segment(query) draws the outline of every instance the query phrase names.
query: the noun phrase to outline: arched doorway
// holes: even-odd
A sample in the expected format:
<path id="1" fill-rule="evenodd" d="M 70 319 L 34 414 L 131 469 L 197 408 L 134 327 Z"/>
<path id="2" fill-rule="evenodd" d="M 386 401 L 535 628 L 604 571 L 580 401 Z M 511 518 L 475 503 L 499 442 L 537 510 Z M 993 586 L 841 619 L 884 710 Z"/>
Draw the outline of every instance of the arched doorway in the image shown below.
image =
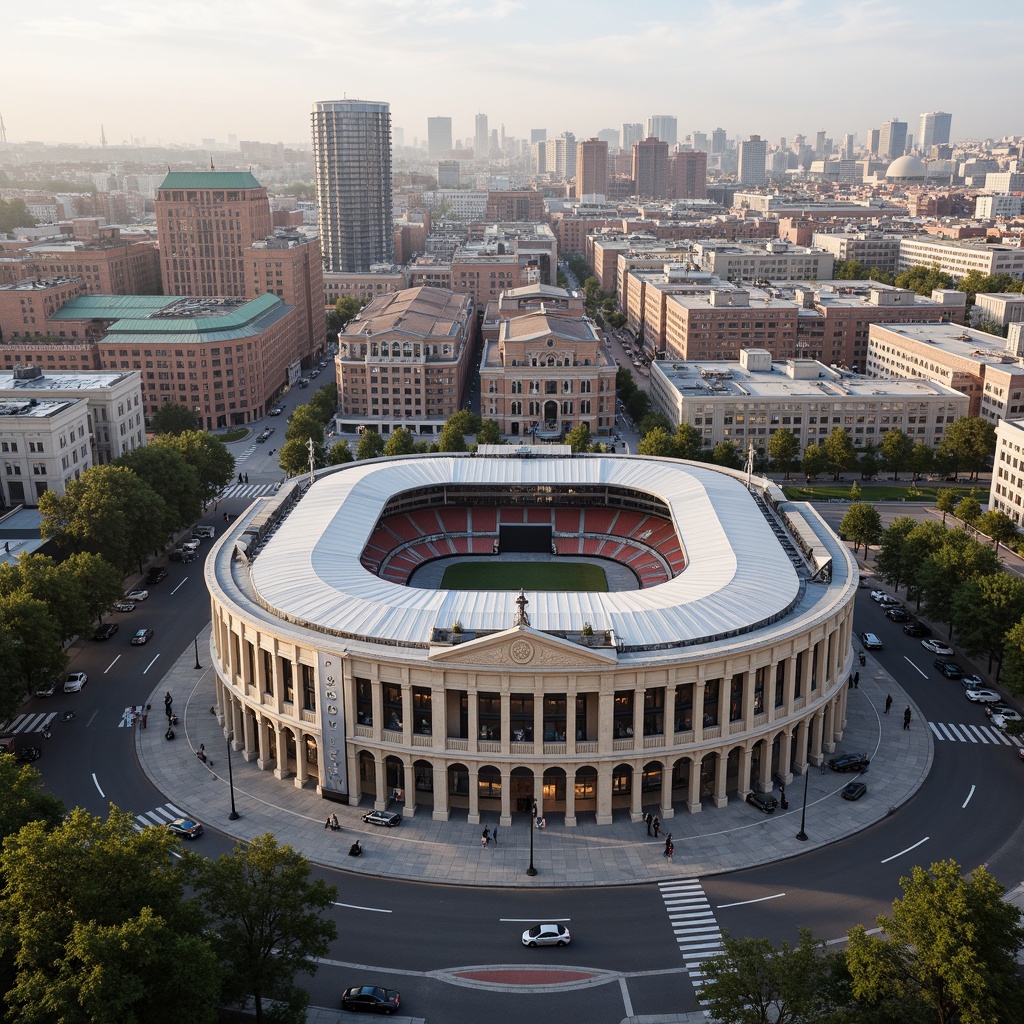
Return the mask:
<path id="1" fill-rule="evenodd" d="M 448 800 L 450 809 L 459 811 L 464 815 L 468 815 L 469 803 L 469 792 L 470 780 L 467 766 L 460 763 L 450 764 L 447 770 Z"/>
<path id="2" fill-rule="evenodd" d="M 595 822 L 598 803 L 598 772 L 593 766 L 587 765 L 577 769 L 574 779 L 574 789 L 575 807 L 577 819 L 584 815 L 592 815 Z"/>
<path id="3" fill-rule="evenodd" d="M 661 761 L 653 761 L 645 764 L 642 771 L 641 786 L 641 810 L 650 805 L 652 814 L 660 814 L 662 790 L 663 768 Z"/>
<path id="4" fill-rule="evenodd" d="M 509 807 L 513 813 L 531 813 L 534 796 L 534 775 L 531 769 L 521 766 L 513 769 L 510 775 L 510 798 Z"/>
<path id="5" fill-rule="evenodd" d="M 375 798 L 376 792 L 376 762 L 374 757 L 369 751 L 359 751 L 358 759 L 359 773 L 359 791 L 361 795 L 368 795 Z"/>
<path id="6" fill-rule="evenodd" d="M 672 797 L 673 807 L 677 804 L 687 805 L 689 798 L 690 780 L 693 768 L 693 760 L 689 757 L 682 757 L 675 761 L 672 767 Z"/>
<path id="7" fill-rule="evenodd" d="M 543 811 L 545 815 L 553 811 L 565 812 L 566 806 L 566 787 L 567 781 L 566 772 L 560 767 L 550 767 L 544 770 L 542 786 Z"/>
<path id="8" fill-rule="evenodd" d="M 385 760 L 384 766 L 385 770 L 385 802 L 402 799 L 395 794 L 404 794 L 405 783 L 404 778 L 404 766 L 401 759 L 394 756 L 388 756 Z"/>
<path id="9" fill-rule="evenodd" d="M 434 807 L 433 784 L 433 766 L 428 762 L 421 759 L 413 762 L 414 790 L 413 799 L 415 806 L 422 806 L 430 808 Z"/>
<path id="10" fill-rule="evenodd" d="M 478 805 L 480 813 L 490 812 L 496 814 L 501 814 L 501 795 L 502 781 L 499 769 L 491 765 L 480 767 L 477 779 Z"/>
<path id="11" fill-rule="evenodd" d="M 622 763 L 612 769 L 612 798 L 611 802 L 613 815 L 616 810 L 630 809 L 633 784 L 633 769 L 631 765 Z"/>
<path id="12" fill-rule="evenodd" d="M 543 410 L 543 416 L 546 430 L 552 430 L 556 428 L 558 423 L 558 401 L 550 400 L 544 403 Z"/>

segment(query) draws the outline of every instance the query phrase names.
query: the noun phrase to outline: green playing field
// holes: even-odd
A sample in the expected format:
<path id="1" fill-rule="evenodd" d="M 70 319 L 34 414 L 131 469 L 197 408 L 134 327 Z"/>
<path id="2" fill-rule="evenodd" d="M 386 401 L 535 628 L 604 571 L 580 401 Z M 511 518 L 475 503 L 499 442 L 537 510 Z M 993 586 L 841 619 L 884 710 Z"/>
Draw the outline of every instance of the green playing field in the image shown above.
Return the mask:
<path id="1" fill-rule="evenodd" d="M 440 589 L 492 591 L 581 591 L 608 592 L 607 578 L 603 569 L 597 565 L 567 561 L 547 562 L 519 562 L 473 561 L 451 565 L 445 570 Z"/>

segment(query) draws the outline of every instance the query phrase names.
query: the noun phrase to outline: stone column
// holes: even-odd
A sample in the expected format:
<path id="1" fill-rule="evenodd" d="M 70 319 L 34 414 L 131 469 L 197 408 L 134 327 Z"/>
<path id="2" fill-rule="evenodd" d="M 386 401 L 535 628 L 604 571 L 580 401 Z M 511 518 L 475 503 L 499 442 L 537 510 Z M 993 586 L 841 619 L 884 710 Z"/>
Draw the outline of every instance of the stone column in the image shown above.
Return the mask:
<path id="1" fill-rule="evenodd" d="M 566 827 L 577 827 L 577 822 L 575 811 L 575 788 L 576 766 L 566 768 L 565 823 Z"/>
<path id="2" fill-rule="evenodd" d="M 674 816 L 674 808 L 672 796 L 672 790 L 673 770 L 672 766 L 662 761 L 661 795 L 660 806 L 660 815 L 663 821 L 668 819 Z"/>
<path id="3" fill-rule="evenodd" d="M 595 766 L 597 770 L 597 781 L 596 824 L 612 824 L 612 774 L 613 766 L 606 761 Z"/>
<path id="4" fill-rule="evenodd" d="M 300 724 L 296 729 L 295 733 L 296 753 L 296 769 L 294 781 L 295 788 L 303 789 L 309 778 L 308 767 L 305 756 L 305 734 Z"/>
<path id="5" fill-rule="evenodd" d="M 478 785 L 479 781 L 479 765 L 469 764 L 467 766 L 469 773 L 469 808 L 467 818 L 469 824 L 480 824 L 479 799 L 479 789 Z"/>
<path id="6" fill-rule="evenodd" d="M 410 761 L 406 760 L 403 764 L 404 794 L 404 799 L 403 816 L 411 818 L 414 817 L 416 807 L 414 766 Z"/>
<path id="7" fill-rule="evenodd" d="M 448 772 L 444 764 L 433 764 L 433 803 L 432 820 L 439 821 L 449 821 L 450 813 L 448 798 Z"/>
<path id="8" fill-rule="evenodd" d="M 386 790 L 386 764 L 382 755 L 374 754 L 374 763 L 375 799 L 374 808 L 377 810 L 386 810 L 388 801 Z"/>
<path id="9" fill-rule="evenodd" d="M 431 745 L 434 750 L 441 751 L 445 750 L 447 746 L 447 717 L 446 694 L 444 687 L 432 687 L 431 694 L 431 730 L 432 740 Z"/>
<path id="10" fill-rule="evenodd" d="M 534 753 L 543 752 L 544 734 L 544 716 L 543 697 L 541 693 L 534 692 L 533 697 L 533 729 Z M 511 749 L 507 747 L 504 749 Z"/>
<path id="11" fill-rule="evenodd" d="M 716 807 L 721 808 L 727 806 L 728 802 L 728 798 L 726 793 L 727 781 L 727 758 L 720 754 L 716 759 L 716 768 L 714 790 L 714 799 Z"/>
<path id="12" fill-rule="evenodd" d="M 258 748 L 257 767 L 261 770 L 269 770 L 272 766 L 270 757 L 269 742 L 269 723 L 268 719 L 257 711 L 256 732 L 257 730 Z"/>
<path id="13" fill-rule="evenodd" d="M 691 759 L 688 792 L 687 806 L 689 813 L 694 814 L 701 812 L 702 806 L 700 794 L 701 776 L 701 761 Z"/>
<path id="14" fill-rule="evenodd" d="M 373 732 L 373 737 L 377 742 L 381 742 L 384 723 L 383 698 L 382 684 L 379 678 L 371 679 L 371 708 Z"/>
<path id="15" fill-rule="evenodd" d="M 273 727 L 275 734 L 276 764 L 274 771 L 275 778 L 283 780 L 289 774 L 289 770 L 287 766 L 287 753 L 285 739 L 285 727 L 280 724 L 275 722 Z"/>
<path id="16" fill-rule="evenodd" d="M 630 812 L 631 821 L 638 822 L 642 816 L 642 768 L 638 771 L 634 763 L 631 767 Z"/>
<path id="17" fill-rule="evenodd" d="M 794 770 L 800 774 L 804 774 L 808 770 L 809 726 L 807 719 L 804 719 L 797 724 L 796 729 L 796 748 L 795 753 Z"/>
<path id="18" fill-rule="evenodd" d="M 737 795 L 740 799 L 744 799 L 751 790 L 751 750 L 745 745 L 739 750 L 739 758 L 737 788 Z"/>
<path id="19" fill-rule="evenodd" d="M 719 698 L 718 719 L 721 732 L 719 733 L 723 739 L 727 738 L 730 733 L 730 701 L 732 677 L 731 675 L 722 679 L 719 690 Z"/>
<path id="20" fill-rule="evenodd" d="M 787 786 L 793 781 L 793 774 L 791 760 L 792 732 L 792 728 L 785 731 L 780 742 L 780 759 L 778 771 L 785 781 Z"/>
<path id="21" fill-rule="evenodd" d="M 536 803 L 538 809 L 537 814 L 542 817 L 544 816 L 543 772 L 533 771 L 533 799 Z"/>
<path id="22" fill-rule="evenodd" d="M 503 765 L 501 769 L 501 792 L 499 825 L 506 827 L 511 825 L 511 773 L 509 767 Z"/>
<path id="23" fill-rule="evenodd" d="M 784 681 L 783 714 L 787 716 L 794 714 L 794 707 L 796 683 L 796 657 L 794 651 L 786 662 Z"/>
<path id="24" fill-rule="evenodd" d="M 475 691 L 471 690 L 467 693 L 468 701 L 468 722 L 467 726 L 468 734 L 468 753 L 472 754 L 479 750 L 479 717 L 478 696 Z"/>
<path id="25" fill-rule="evenodd" d="M 243 759 L 248 762 L 254 760 L 258 755 L 258 751 L 256 748 L 255 723 L 254 716 L 246 711 L 243 711 L 242 718 L 243 744 Z"/>

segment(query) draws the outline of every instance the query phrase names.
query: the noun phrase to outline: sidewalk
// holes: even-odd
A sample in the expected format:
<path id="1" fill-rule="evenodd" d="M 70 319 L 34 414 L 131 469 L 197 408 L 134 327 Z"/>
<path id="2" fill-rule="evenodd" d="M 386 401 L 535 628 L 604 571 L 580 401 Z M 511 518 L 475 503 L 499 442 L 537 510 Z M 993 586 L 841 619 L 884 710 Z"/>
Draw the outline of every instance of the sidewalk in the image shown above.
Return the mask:
<path id="1" fill-rule="evenodd" d="M 445 884 L 542 887 L 635 884 L 727 872 L 781 860 L 837 841 L 866 828 L 909 799 L 926 778 L 933 757 L 932 737 L 919 710 L 898 684 L 870 658 L 860 672 L 860 687 L 849 691 L 848 725 L 837 751 L 867 751 L 873 763 L 864 778 L 869 792 L 857 802 L 843 801 L 838 793 L 853 776 L 811 769 L 807 778 L 806 843 L 794 839 L 800 827 L 804 780 L 797 775 L 788 790 L 789 810 L 766 815 L 733 797 L 726 808 L 689 814 L 684 811 L 664 822 L 662 838 L 647 837 L 645 826 L 618 812 L 612 825 L 583 824 L 565 829 L 553 814 L 546 830 L 530 829 L 520 814 L 512 827 L 500 827 L 498 845 L 480 846 L 480 825 L 470 825 L 456 814 L 447 822 L 434 821 L 425 808 L 396 829 L 375 828 L 360 821 L 366 809 L 323 800 L 311 789 L 298 789 L 232 752 L 236 821 L 227 819 L 231 808 L 226 742 L 216 716 L 209 712 L 214 701 L 207 629 L 199 643 L 201 670 L 196 671 L 193 645 L 189 645 L 148 699 L 152 707 L 148 729 L 136 729 L 136 750 L 142 768 L 167 801 L 211 827 L 244 841 L 269 831 L 317 864 L 368 874 Z M 174 742 L 164 739 L 163 695 L 170 689 L 179 721 Z M 665 832 L 674 835 L 675 855 L 671 863 L 663 857 Z M 324 819 L 336 812 L 342 832 L 324 831 Z M 361 840 L 365 855 L 357 859 L 346 856 L 351 842 Z M 903 731 L 901 711 L 909 704 L 914 715 L 911 729 Z M 205 767 L 194 755 L 201 742 L 214 765 Z M 537 877 L 527 877 L 532 832 Z M 894 698 L 894 711 L 886 717 L 883 703 L 890 692 Z M 483 823 L 493 827 L 497 817 L 485 814 Z"/>

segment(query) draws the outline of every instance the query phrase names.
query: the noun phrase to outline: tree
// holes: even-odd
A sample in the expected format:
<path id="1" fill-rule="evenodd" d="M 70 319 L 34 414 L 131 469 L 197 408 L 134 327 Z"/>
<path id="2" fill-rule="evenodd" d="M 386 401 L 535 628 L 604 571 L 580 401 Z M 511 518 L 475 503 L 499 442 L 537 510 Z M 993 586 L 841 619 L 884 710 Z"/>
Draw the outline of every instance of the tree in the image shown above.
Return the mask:
<path id="1" fill-rule="evenodd" d="M 151 442 L 151 446 L 166 446 L 180 453 L 196 474 L 200 498 L 204 505 L 213 501 L 222 489 L 233 479 L 235 472 L 234 458 L 220 439 L 210 434 L 199 431 L 187 431 L 177 436 L 162 435 Z"/>
<path id="2" fill-rule="evenodd" d="M 993 540 L 993 547 L 998 557 L 1000 544 L 1008 545 L 1018 534 L 1017 528 L 1012 519 L 1000 510 L 992 509 L 980 515 L 974 525 Z"/>
<path id="3" fill-rule="evenodd" d="M 159 444 L 148 444 L 127 452 L 116 460 L 115 464 L 127 467 L 150 486 L 164 501 L 167 511 L 167 518 L 164 524 L 164 532 L 169 535 L 185 525 L 196 522 L 202 516 L 203 500 L 197 474 L 181 452 L 175 448 Z"/>
<path id="4" fill-rule="evenodd" d="M 881 517 L 876 508 L 871 504 L 864 502 L 858 502 L 850 505 L 840 524 L 840 534 L 854 542 L 855 556 L 861 544 L 865 550 L 865 558 L 867 558 L 869 545 L 878 543 L 883 536 Z"/>
<path id="5" fill-rule="evenodd" d="M 466 452 L 467 448 L 464 433 L 450 420 L 445 423 L 442 429 L 439 439 L 439 450 L 442 452 Z"/>
<path id="6" fill-rule="evenodd" d="M 973 657 L 988 655 L 990 669 L 993 659 L 1001 663 L 1006 635 L 1024 616 L 1024 580 L 1005 572 L 998 572 L 964 581 L 954 593 L 952 610 L 953 620 L 960 645 Z"/>
<path id="7" fill-rule="evenodd" d="M 307 404 L 299 406 L 294 410 L 285 432 L 285 440 L 299 440 L 305 443 L 310 437 L 315 440 L 322 439 L 324 431 L 324 421 L 320 411 L 311 405 Z"/>
<path id="8" fill-rule="evenodd" d="M 677 449 L 673 439 L 664 428 L 656 428 L 641 438 L 637 445 L 638 454 L 647 456 L 672 457 L 677 456 Z"/>
<path id="9" fill-rule="evenodd" d="M 914 443 L 908 435 L 898 428 L 893 428 L 884 433 L 880 447 L 880 453 L 887 468 L 893 472 L 893 481 L 898 480 L 898 474 L 909 466 L 914 447 Z"/>
<path id="10" fill-rule="evenodd" d="M 907 537 L 903 563 L 903 577 L 907 590 L 908 598 L 916 601 L 919 608 L 923 592 L 922 580 L 931 556 L 941 549 L 945 542 L 948 531 L 939 523 L 929 519 L 917 524 Z"/>
<path id="11" fill-rule="evenodd" d="M 905 581 L 908 552 L 908 540 L 917 523 L 913 518 L 906 516 L 895 518 L 883 532 L 876 560 L 876 573 L 897 590 Z"/>
<path id="12" fill-rule="evenodd" d="M 584 424 L 581 424 L 574 428 L 565 436 L 564 443 L 569 445 L 574 453 L 586 453 L 592 451 L 592 439 L 589 427 Z"/>
<path id="13" fill-rule="evenodd" d="M 463 435 L 474 435 L 478 433 L 481 427 L 480 417 L 469 409 L 461 409 L 450 416 L 445 422 L 445 426 L 449 426 Z"/>
<path id="14" fill-rule="evenodd" d="M 412 435 L 409 430 L 403 427 L 394 429 L 384 446 L 383 452 L 384 456 L 407 455 L 413 453 L 414 441 Z"/>
<path id="15" fill-rule="evenodd" d="M 833 473 L 833 479 L 838 481 L 840 474 L 853 469 L 857 462 L 857 454 L 850 436 L 840 427 L 836 427 L 826 438 L 822 445 Z"/>
<path id="16" fill-rule="evenodd" d="M 948 427 L 939 449 L 952 459 L 957 471 L 967 471 L 972 479 L 977 479 L 978 473 L 991 469 L 996 443 L 994 426 L 987 421 L 975 416 L 961 418 Z"/>
<path id="17" fill-rule="evenodd" d="M 704 960 L 701 966 L 704 982 L 700 990 L 701 999 L 709 1016 L 721 1024 L 815 1024 L 826 1019 L 837 1006 L 833 998 L 837 988 L 833 979 L 841 970 L 839 957 L 835 954 L 826 956 L 824 943 L 814 939 L 808 930 L 801 928 L 799 942 L 795 947 L 784 941 L 777 951 L 766 938 L 724 938 L 722 952 Z"/>
<path id="18" fill-rule="evenodd" d="M 744 465 L 744 457 L 734 441 L 724 440 L 715 445 L 712 450 L 711 457 L 713 463 L 724 468 L 741 469 Z"/>
<path id="19" fill-rule="evenodd" d="M 63 563 L 58 564 L 47 555 L 23 553 L 16 563 L 0 565 L 0 592 L 10 595 L 16 594 L 42 601 L 63 640 L 87 632 L 91 623 L 90 608 L 84 589 L 72 571 Z"/>
<path id="20" fill-rule="evenodd" d="M 999 563 L 990 547 L 978 542 L 961 530 L 946 531 L 942 547 L 926 559 L 919 572 L 919 580 L 928 614 L 935 620 L 947 623 L 952 637 L 953 603 L 957 588 L 967 580 L 1000 571 Z"/>
<path id="21" fill-rule="evenodd" d="M 939 491 L 936 502 L 936 507 L 942 514 L 942 525 L 945 526 L 946 518 L 947 514 L 952 513 L 959 500 L 959 496 L 955 490 L 947 488 Z"/>
<path id="22" fill-rule="evenodd" d="M 8 234 L 19 228 L 37 226 L 37 221 L 29 212 L 26 204 L 23 199 L 14 198 L 7 200 L 0 198 L 0 234 Z"/>
<path id="23" fill-rule="evenodd" d="M 931 471 L 934 464 L 934 450 L 922 441 L 918 441 L 914 445 L 909 458 L 909 467 L 914 481 Z"/>
<path id="24" fill-rule="evenodd" d="M 331 466 L 346 464 L 354 461 L 354 457 L 347 440 L 341 440 L 332 445 L 327 454 L 327 464 Z"/>
<path id="25" fill-rule="evenodd" d="M 857 467 L 861 475 L 861 479 L 865 481 L 874 479 L 877 475 L 879 471 L 879 460 L 876 448 L 872 445 L 867 445 L 860 454 Z"/>
<path id="26" fill-rule="evenodd" d="M 298 476 L 309 471 L 309 455 L 308 440 L 296 439 L 285 441 L 278 453 L 279 464 L 288 476 Z M 313 438 L 313 450 L 314 468 L 321 468 L 327 464 L 326 454 L 322 443 L 317 436 Z"/>
<path id="27" fill-rule="evenodd" d="M 801 471 L 809 482 L 829 469 L 829 459 L 822 447 L 816 444 L 809 444 L 805 448 L 801 462 Z"/>
<path id="28" fill-rule="evenodd" d="M 680 424 L 675 433 L 674 440 L 677 458 L 695 461 L 701 461 L 704 454 L 704 440 L 700 430 L 686 422 Z"/>
<path id="29" fill-rule="evenodd" d="M 329 383 L 318 388 L 310 399 L 308 406 L 320 420 L 325 428 L 333 418 L 337 409 L 337 384 Z"/>
<path id="30" fill-rule="evenodd" d="M 123 594 L 123 580 L 120 573 L 108 562 L 100 556 L 89 552 L 72 553 L 61 566 L 77 580 L 85 601 L 90 621 L 101 621 L 103 616 Z"/>
<path id="31" fill-rule="evenodd" d="M 848 259 L 837 264 L 834 269 L 833 278 L 839 280 L 865 280 L 868 268 L 860 261 L 853 259 Z"/>
<path id="32" fill-rule="evenodd" d="M 850 931 L 846 960 L 856 998 L 878 1004 L 907 999 L 918 1001 L 931 1008 L 940 1024 L 982 1024 L 1023 1019 L 1024 1007 L 1016 980 L 1016 954 L 1024 941 L 1020 910 L 1003 899 L 1004 888 L 981 866 L 966 878 L 954 861 L 941 861 L 926 869 L 917 867 L 899 882 L 904 896 L 894 901 L 892 916 L 882 915 L 875 921 L 886 937 L 869 935 L 861 925 Z"/>
<path id="33" fill-rule="evenodd" d="M 1006 634 L 1004 638 L 1002 673 L 1002 681 L 1009 690 L 1018 695 L 1024 692 L 1024 619 L 1015 624 Z M 4 713 L 2 707 L 0 707 L 0 714 Z"/>
<path id="34" fill-rule="evenodd" d="M 62 802 L 44 789 L 41 775 L 33 766 L 20 764 L 12 754 L 0 754 L 0 791 L 4 795 L 0 802 L 0 846 L 5 838 L 13 835 L 30 822 L 39 821 L 49 828 L 55 827 L 63 818 L 65 808 Z"/>
<path id="35" fill-rule="evenodd" d="M 335 887 L 312 877 L 308 861 L 289 846 L 279 846 L 273 835 L 265 834 L 213 861 L 188 853 L 185 866 L 198 900 L 213 924 L 213 944 L 225 973 L 225 996 L 232 1000 L 252 996 L 257 1024 L 264 1020 L 264 999 L 284 1003 L 288 1011 L 276 1018 L 304 1023 L 309 995 L 295 984 L 296 974 L 316 972 L 316 958 L 325 956 L 337 933 L 334 921 L 321 915 L 338 895 Z"/>
<path id="36" fill-rule="evenodd" d="M 8 626 L 2 614 L 0 614 L 0 721 L 10 721 L 16 714 L 26 695 L 22 665 L 22 639 L 14 634 Z"/>
<path id="37" fill-rule="evenodd" d="M 785 474 L 785 479 L 789 481 L 791 472 L 796 463 L 800 448 L 799 441 L 790 429 L 783 428 L 776 431 L 770 438 L 768 444 L 768 452 L 773 468 Z"/>
<path id="38" fill-rule="evenodd" d="M 653 429 L 659 428 L 671 433 L 672 427 L 668 419 L 664 414 L 656 412 L 648 412 L 640 421 L 638 425 L 638 431 L 642 438 Z"/>
<path id="39" fill-rule="evenodd" d="M 78 809 L 54 827 L 44 821 L 32 821 L 4 842 L 0 868 L 7 884 L 0 908 L 0 950 L 16 957 L 16 974 L 7 998 L 12 1020 L 26 1023 L 56 1020 L 80 1022 L 140 1022 L 214 1024 L 219 967 L 204 938 L 203 921 L 194 903 L 185 899 L 182 872 L 171 857 L 179 841 L 162 827 L 147 828 L 137 832 L 132 814 L 112 808 L 106 823 Z"/>
<path id="40" fill-rule="evenodd" d="M 981 507 L 979 502 L 973 495 L 969 495 L 958 502 L 954 511 L 954 515 L 959 519 L 968 527 L 973 527 L 981 515 Z"/>
<path id="41" fill-rule="evenodd" d="M 200 426 L 199 416 L 194 410 L 188 406 L 172 402 L 166 402 L 161 404 L 149 421 L 149 429 L 156 435 L 166 434 L 177 435 L 185 432 L 198 430 Z"/>
<path id="42" fill-rule="evenodd" d="M 500 444 L 502 439 L 499 425 L 497 421 L 493 419 L 487 418 L 481 421 L 480 429 L 477 432 L 477 444 Z"/>
<path id="43" fill-rule="evenodd" d="M 373 430 L 369 429 L 365 429 L 360 437 L 357 449 L 357 458 L 361 460 L 377 458 L 382 455 L 384 447 L 384 442 L 380 434 Z"/>
<path id="44" fill-rule="evenodd" d="M 91 552 L 102 556 L 124 574 L 141 564 L 148 552 L 159 549 L 166 541 L 167 510 L 163 499 L 144 481 L 125 466 L 103 465 L 91 468 L 78 479 L 68 482 L 63 496 L 49 490 L 40 496 L 39 509 L 42 519 L 40 528 L 42 536 L 54 539 L 64 550 Z M 167 438 L 175 442 L 181 438 Z"/>
<path id="45" fill-rule="evenodd" d="M 896 277 L 895 282 L 898 287 L 911 290 L 920 295 L 929 296 L 935 289 L 949 289 L 955 287 L 955 282 L 951 275 L 941 270 L 935 263 L 932 267 L 920 265 L 913 266 Z"/>
<path id="46" fill-rule="evenodd" d="M 333 310 L 327 315 L 327 328 L 329 333 L 337 333 L 345 328 L 351 320 L 355 318 L 363 307 L 365 302 L 353 296 L 343 296 L 337 300 Z"/>

